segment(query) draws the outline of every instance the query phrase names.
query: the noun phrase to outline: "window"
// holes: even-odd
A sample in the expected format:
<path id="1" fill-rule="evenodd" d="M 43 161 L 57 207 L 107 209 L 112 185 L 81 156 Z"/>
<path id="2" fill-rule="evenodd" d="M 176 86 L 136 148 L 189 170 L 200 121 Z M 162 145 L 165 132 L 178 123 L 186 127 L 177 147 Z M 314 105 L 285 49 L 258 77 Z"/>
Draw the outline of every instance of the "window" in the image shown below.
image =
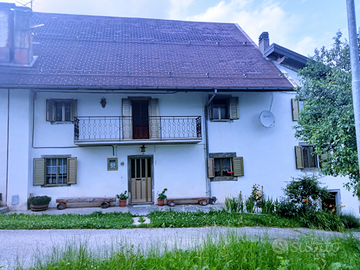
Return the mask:
<path id="1" fill-rule="evenodd" d="M 295 99 L 291 99 L 292 109 L 292 120 L 294 121 L 298 121 L 299 119 L 299 114 L 302 109 L 303 109 L 304 101 L 302 100 Z"/>
<path id="2" fill-rule="evenodd" d="M 118 158 L 108 158 L 107 161 L 107 170 L 110 171 L 114 171 L 118 170 Z"/>
<path id="3" fill-rule="evenodd" d="M 319 167 L 318 156 L 315 152 L 314 147 L 310 145 L 304 145 L 302 146 L 295 146 L 296 167 L 298 169 L 314 168 L 318 168 Z"/>
<path id="4" fill-rule="evenodd" d="M 210 120 L 217 121 L 222 121 L 239 119 L 238 106 L 238 98 L 236 97 L 231 97 L 223 95 L 218 95 L 213 99 L 209 107 L 209 110 Z"/>
<path id="5" fill-rule="evenodd" d="M 243 157 L 236 157 L 236 153 L 232 152 L 228 153 L 213 153 L 209 154 L 208 163 L 208 177 L 215 181 L 237 180 L 237 176 L 244 176 L 244 172 Z"/>
<path id="6" fill-rule="evenodd" d="M 50 99 L 46 100 L 46 120 L 52 122 L 60 123 L 67 122 L 73 122 L 76 115 L 77 100 L 69 99 Z"/>
<path id="7" fill-rule="evenodd" d="M 65 185 L 76 184 L 77 180 L 77 157 L 55 156 L 48 156 L 50 157 L 36 158 L 34 160 L 34 167 L 33 186 L 48 186 Z"/>

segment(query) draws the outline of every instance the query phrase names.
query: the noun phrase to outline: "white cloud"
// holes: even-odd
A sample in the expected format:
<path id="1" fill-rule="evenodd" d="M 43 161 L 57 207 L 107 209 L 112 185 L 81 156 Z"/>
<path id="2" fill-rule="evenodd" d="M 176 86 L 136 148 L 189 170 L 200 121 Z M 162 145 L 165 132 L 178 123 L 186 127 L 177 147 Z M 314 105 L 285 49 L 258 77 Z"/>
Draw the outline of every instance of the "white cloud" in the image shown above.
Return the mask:
<path id="1" fill-rule="evenodd" d="M 169 14 L 169 18 L 174 19 L 183 19 L 188 11 L 189 6 L 195 1 L 193 0 L 171 0 L 171 5 L 170 9 L 168 13 Z"/>

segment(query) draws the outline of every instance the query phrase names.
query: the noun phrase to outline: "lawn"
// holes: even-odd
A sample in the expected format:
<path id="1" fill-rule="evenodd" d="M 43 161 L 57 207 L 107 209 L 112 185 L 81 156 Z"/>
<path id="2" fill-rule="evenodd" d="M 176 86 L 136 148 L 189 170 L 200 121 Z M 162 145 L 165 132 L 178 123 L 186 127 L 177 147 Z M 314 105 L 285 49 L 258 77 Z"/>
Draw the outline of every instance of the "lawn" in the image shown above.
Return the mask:
<path id="1" fill-rule="evenodd" d="M 58 269 L 68 270 L 73 269 L 144 269 L 240 269 L 255 270 L 270 269 L 285 270 L 322 269 L 327 270 L 358 269 L 360 262 L 360 241 L 351 237 L 324 239 L 307 237 L 296 240 L 283 240 L 279 243 L 269 239 L 263 239 L 255 241 L 229 233 L 228 235 L 216 240 L 209 238 L 195 247 L 185 250 L 176 248 L 171 250 L 167 249 L 154 248 L 144 251 L 133 248 L 122 248 L 106 257 L 100 257 L 96 254 L 89 252 L 86 245 L 69 247 L 58 257 L 47 260 L 39 260 L 33 269 L 37 270 Z"/>

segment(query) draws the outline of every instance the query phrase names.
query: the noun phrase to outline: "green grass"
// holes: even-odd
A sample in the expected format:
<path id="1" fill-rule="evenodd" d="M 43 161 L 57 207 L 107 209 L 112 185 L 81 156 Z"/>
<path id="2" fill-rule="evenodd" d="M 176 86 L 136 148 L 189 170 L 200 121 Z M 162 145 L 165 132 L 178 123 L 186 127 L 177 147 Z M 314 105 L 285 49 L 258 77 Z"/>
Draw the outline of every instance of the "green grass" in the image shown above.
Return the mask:
<path id="1" fill-rule="evenodd" d="M 168 228 L 173 227 L 193 227 L 216 226 L 238 227 L 249 226 L 261 226 L 274 227 L 287 228 L 300 227 L 298 221 L 284 218 L 274 215 L 260 215 L 240 213 L 230 213 L 224 210 L 220 211 L 210 211 L 208 214 L 200 211 L 194 212 L 158 211 L 151 212 L 148 216 L 151 220 L 151 224 L 147 224 L 147 227 L 164 227 Z"/>
<path id="2" fill-rule="evenodd" d="M 107 213 L 95 212 L 89 215 L 70 214 L 52 215 L 43 214 L 41 215 L 15 214 L 0 214 L 0 229 L 117 229 L 138 227 L 143 228 L 170 228 L 193 227 L 216 226 L 233 227 L 256 226 L 269 227 L 290 228 L 309 227 L 307 228 L 342 231 L 344 227 L 339 219 L 337 222 L 329 219 L 326 215 L 320 215 L 318 219 L 312 218 L 309 220 L 292 218 L 292 219 L 285 218 L 272 214 L 262 214 L 230 213 L 224 210 L 205 213 L 200 211 L 194 212 L 180 212 L 179 211 L 158 211 L 152 212 L 147 216 L 151 219 L 151 224 L 141 224 L 137 226 L 133 225 L 133 216 L 129 213 L 121 213 L 117 212 L 111 213 Z M 342 226 L 337 226 L 339 221 Z"/>
<path id="3" fill-rule="evenodd" d="M 133 223 L 132 215 L 129 213 L 107 213 L 95 212 L 88 215 L 71 214 L 51 215 L 44 214 L 40 215 L 16 214 L 0 214 L 0 229 L 72 229 L 116 229 L 129 228 L 133 227 L 132 223 Z"/>
<path id="4" fill-rule="evenodd" d="M 88 251 L 86 244 L 69 246 L 64 253 L 47 260 L 39 259 L 35 267 L 30 269 L 38 270 L 57 269 L 69 270 L 74 268 L 83 270 L 90 269 L 176 269 L 238 269 L 257 270 L 270 269 L 285 270 L 290 269 L 294 270 L 313 269 L 335 270 L 352 269 L 358 269 L 360 262 L 360 241 L 352 237 L 324 239 L 306 237 L 298 240 L 287 241 L 287 249 L 281 249 L 284 245 L 276 246 L 272 240 L 262 239 L 255 241 L 229 233 L 228 235 L 214 240 L 209 236 L 203 243 L 199 243 L 195 248 L 185 249 L 176 248 L 172 249 L 155 247 L 145 251 L 133 247 L 127 248 L 123 247 L 118 250 L 102 257 L 93 252 Z"/>

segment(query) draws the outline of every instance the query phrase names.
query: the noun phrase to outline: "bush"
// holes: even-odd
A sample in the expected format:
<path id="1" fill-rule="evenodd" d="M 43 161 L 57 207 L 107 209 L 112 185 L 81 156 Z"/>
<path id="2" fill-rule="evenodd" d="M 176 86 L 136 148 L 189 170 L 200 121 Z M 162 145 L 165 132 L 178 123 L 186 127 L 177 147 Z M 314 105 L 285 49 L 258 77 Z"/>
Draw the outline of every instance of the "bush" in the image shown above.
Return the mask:
<path id="1" fill-rule="evenodd" d="M 337 231 L 341 232 L 344 231 L 345 227 L 342 221 L 339 216 L 333 213 L 321 211 L 317 211 L 319 212 L 312 213 L 306 216 L 301 216 L 300 219 L 302 226 L 315 229 L 321 229 L 329 231 Z"/>
<path id="2" fill-rule="evenodd" d="M 33 196 L 28 199 L 28 204 L 31 205 L 42 205 L 49 204 L 50 200 L 51 202 L 51 197 L 45 196 Z"/>
<path id="3" fill-rule="evenodd" d="M 277 214 L 282 217 L 289 218 L 293 218 L 298 216 L 299 214 L 299 208 L 296 203 L 291 201 L 285 200 L 281 201 L 276 204 L 276 214 Z"/>
<path id="4" fill-rule="evenodd" d="M 360 228 L 360 222 L 358 218 L 351 214 L 343 214 L 339 216 L 344 225 L 346 229 L 356 229 Z"/>
<path id="5" fill-rule="evenodd" d="M 225 198 L 225 202 L 226 210 L 227 211 L 231 213 L 239 213 L 237 212 L 243 213 L 244 211 L 244 203 L 242 195 L 242 194 L 241 190 L 237 198 Z"/>

